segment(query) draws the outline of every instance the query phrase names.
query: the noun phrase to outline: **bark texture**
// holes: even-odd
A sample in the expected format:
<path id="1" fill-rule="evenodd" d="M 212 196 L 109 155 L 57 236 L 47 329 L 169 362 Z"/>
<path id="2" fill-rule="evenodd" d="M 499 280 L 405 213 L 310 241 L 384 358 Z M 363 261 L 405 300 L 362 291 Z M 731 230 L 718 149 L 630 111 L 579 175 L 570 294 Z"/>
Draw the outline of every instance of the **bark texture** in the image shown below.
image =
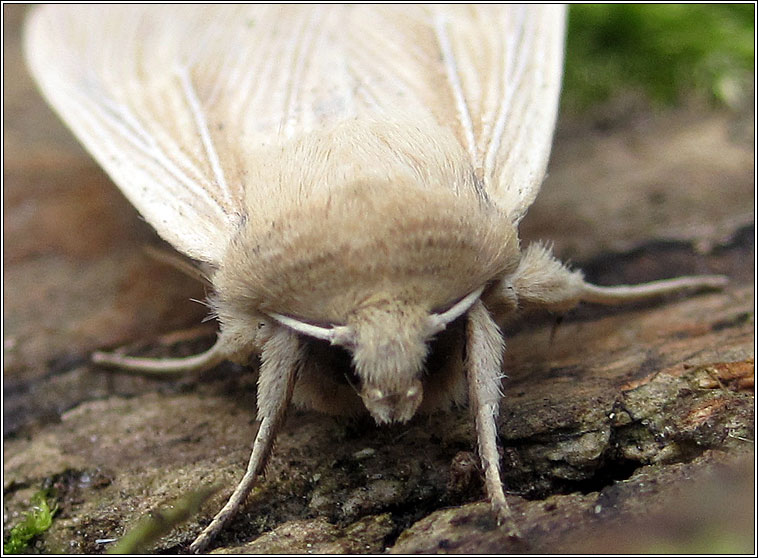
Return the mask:
<path id="1" fill-rule="evenodd" d="M 524 537 L 515 541 L 496 525 L 483 498 L 472 420 L 466 410 L 416 419 L 404 426 L 378 427 L 369 421 L 343 421 L 308 412 L 290 412 L 263 481 L 252 493 L 245 508 L 216 542 L 218 551 L 298 553 L 457 552 L 752 552 L 754 396 L 753 392 L 754 288 L 752 117 L 693 107 L 645 118 L 638 115 L 599 129 L 587 122 L 561 123 L 548 180 L 521 228 L 524 239 L 554 241 L 556 254 L 584 269 L 589 279 L 601 284 L 631 283 L 691 273 L 726 273 L 732 281 L 724 291 L 614 309 L 585 306 L 562 318 L 535 316 L 506 331 L 505 394 L 498 422 L 507 499 Z M 146 354 L 192 354 L 208 347 L 214 338 L 213 327 L 197 328 L 207 309 L 189 300 L 204 298 L 203 286 L 144 254 L 143 245 L 161 245 L 154 234 L 42 102 L 23 67 L 19 46 L 22 6 L 5 5 L 4 324 L 4 532 L 20 520 L 33 492 L 52 486 L 59 508 L 51 529 L 35 541 L 39 552 L 98 553 L 148 513 L 208 483 L 222 487 L 197 514 L 151 545 L 154 552 L 183 552 L 228 496 L 244 470 L 256 429 L 255 374 L 227 364 L 198 378 L 164 382 L 101 371 L 88 363 L 91 350 L 130 343 Z"/>

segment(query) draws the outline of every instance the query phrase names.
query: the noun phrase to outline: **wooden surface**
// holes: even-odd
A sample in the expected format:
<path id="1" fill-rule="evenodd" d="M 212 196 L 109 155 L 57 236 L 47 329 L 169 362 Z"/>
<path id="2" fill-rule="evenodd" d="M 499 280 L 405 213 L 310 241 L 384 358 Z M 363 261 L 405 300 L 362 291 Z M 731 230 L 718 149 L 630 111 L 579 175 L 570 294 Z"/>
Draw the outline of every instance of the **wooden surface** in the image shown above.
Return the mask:
<path id="1" fill-rule="evenodd" d="M 754 273 L 752 116 L 692 107 L 662 114 L 633 115 L 598 129 L 590 119 L 560 123 L 548 182 L 521 228 L 524 239 L 553 241 L 558 255 L 585 269 L 589 278 L 603 284 L 628 283 L 692 273 L 726 273 L 732 281 L 725 291 L 617 309 L 585 307 L 568 314 L 556 329 L 553 316 L 532 317 L 507 332 L 506 379 L 500 425 L 505 482 L 524 540 L 509 540 L 488 515 L 478 470 L 470 465 L 475 438 L 467 411 L 418 418 L 406 425 L 378 428 L 370 422 L 347 422 L 307 412 L 292 412 L 278 442 L 267 476 L 217 544 L 229 552 L 268 552 L 644 552 L 670 548 L 714 553 L 724 543 L 733 551 L 751 552 L 752 503 L 753 409 Z M 207 309 L 189 300 L 204 298 L 203 286 L 147 256 L 142 247 L 161 243 L 41 100 L 23 66 L 19 45 L 23 5 L 5 5 L 4 308 L 4 529 L 16 524 L 31 495 L 45 485 L 54 487 L 59 508 L 52 527 L 36 544 L 45 552 L 103 552 L 107 546 L 96 541 L 119 536 L 147 512 L 209 482 L 223 487 L 201 512 L 154 545 L 154 551 L 182 552 L 225 499 L 244 470 L 255 429 L 255 375 L 228 364 L 199 378 L 163 382 L 104 372 L 87 363 L 92 349 L 131 343 L 161 355 L 197 351 L 213 339 L 213 328 L 161 340 L 161 333 L 198 326 Z"/>

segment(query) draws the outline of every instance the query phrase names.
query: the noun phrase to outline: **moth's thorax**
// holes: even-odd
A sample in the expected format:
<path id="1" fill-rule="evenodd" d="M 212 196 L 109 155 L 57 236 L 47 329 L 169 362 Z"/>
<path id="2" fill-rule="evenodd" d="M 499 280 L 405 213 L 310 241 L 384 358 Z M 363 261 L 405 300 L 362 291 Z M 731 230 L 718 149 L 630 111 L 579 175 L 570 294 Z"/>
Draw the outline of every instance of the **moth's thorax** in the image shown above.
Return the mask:
<path id="1" fill-rule="evenodd" d="M 439 349 L 430 352 L 441 332 L 431 315 L 440 315 L 487 284 L 516 269 L 519 259 L 518 239 L 512 221 L 487 199 L 479 181 L 456 140 L 439 128 L 391 126 L 352 121 L 327 134 L 286 144 L 279 153 L 269 152 L 272 161 L 269 175 L 259 173 L 254 179 L 272 185 L 270 195 L 249 200 L 248 219 L 230 245 L 214 280 L 222 329 L 241 346 L 256 326 L 255 316 L 276 315 L 321 328 L 340 326 L 350 334 L 341 347 L 324 347 L 306 334 L 302 336 L 306 354 L 293 401 L 329 412 L 352 412 L 356 404 L 366 409 L 379 422 L 408 421 L 420 407 L 429 410 L 461 399 L 459 365 L 439 373 L 431 386 L 429 366 Z M 460 328 L 455 328 L 450 347 L 459 347 Z M 451 349 L 449 362 L 460 362 Z"/>
<path id="2" fill-rule="evenodd" d="M 425 124 L 412 127 L 355 121 L 336 127 L 332 132 L 299 139 L 268 153 L 278 159 L 268 168 L 271 174 L 260 173 L 247 179 L 271 182 L 270 196 L 259 196 L 250 202 L 249 219 L 231 243 L 214 283 L 221 299 L 240 309 L 279 313 L 321 325 L 346 324 L 354 312 L 378 296 L 424 307 L 427 311 L 438 311 L 518 265 L 518 240 L 511 222 L 486 198 L 457 141 L 447 131 Z"/>
<path id="3" fill-rule="evenodd" d="M 226 299 L 236 299 L 259 310 L 288 315 L 322 325 L 346 323 L 354 311 L 377 296 L 426 305 L 428 311 L 439 311 L 506 271 L 513 261 L 518 262 L 517 241 L 514 233 L 486 210 L 467 207 L 451 194 L 444 200 L 421 191 L 390 191 L 387 185 L 353 184 L 325 203 L 297 208 L 274 219 L 270 230 L 261 235 L 242 237 L 236 242 L 216 280 L 221 296 Z"/>

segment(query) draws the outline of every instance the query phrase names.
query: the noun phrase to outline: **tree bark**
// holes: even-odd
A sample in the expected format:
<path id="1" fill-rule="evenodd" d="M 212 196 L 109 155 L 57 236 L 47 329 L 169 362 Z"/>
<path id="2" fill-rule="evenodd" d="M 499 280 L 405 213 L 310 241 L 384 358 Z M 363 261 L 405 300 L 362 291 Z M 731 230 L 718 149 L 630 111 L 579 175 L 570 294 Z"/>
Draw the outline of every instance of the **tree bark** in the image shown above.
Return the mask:
<path id="1" fill-rule="evenodd" d="M 552 240 L 557 256 L 580 263 L 590 280 L 603 284 L 631 283 L 691 273 L 725 273 L 732 279 L 726 290 L 619 308 L 582 307 L 557 322 L 554 316 L 529 317 L 506 331 L 505 394 L 498 423 L 507 498 L 523 537 L 516 541 L 495 525 L 483 496 L 472 422 L 466 410 L 419 418 L 403 426 L 378 427 L 369 421 L 345 421 L 307 412 L 291 412 L 278 441 L 265 478 L 216 544 L 224 552 L 577 552 L 718 551 L 720 543 L 733 552 L 752 552 L 752 514 L 754 282 L 752 133 L 739 132 L 752 117 L 689 107 L 647 118 L 634 117 L 599 132 L 587 121 L 561 122 L 547 184 L 522 226 L 523 240 Z M 36 541 L 40 551 L 99 553 L 146 514 L 206 484 L 222 487 L 199 512 L 153 545 L 154 552 L 183 552 L 227 497 L 243 472 L 255 430 L 255 375 L 229 363 L 197 378 L 164 382 L 102 371 L 89 364 L 91 350 L 133 343 L 151 354 L 191 355 L 212 343 L 214 329 L 195 330 L 207 309 L 188 300 L 204 298 L 203 286 L 143 254 L 143 245 L 161 245 L 156 236 L 44 105 L 23 68 L 19 45 L 22 6 L 4 6 L 6 85 L 4 223 L 4 458 L 5 532 L 21 518 L 32 494 L 44 486 L 52 487 L 59 509 L 51 528 Z M 160 335 L 183 327 L 191 330 L 166 339 Z"/>

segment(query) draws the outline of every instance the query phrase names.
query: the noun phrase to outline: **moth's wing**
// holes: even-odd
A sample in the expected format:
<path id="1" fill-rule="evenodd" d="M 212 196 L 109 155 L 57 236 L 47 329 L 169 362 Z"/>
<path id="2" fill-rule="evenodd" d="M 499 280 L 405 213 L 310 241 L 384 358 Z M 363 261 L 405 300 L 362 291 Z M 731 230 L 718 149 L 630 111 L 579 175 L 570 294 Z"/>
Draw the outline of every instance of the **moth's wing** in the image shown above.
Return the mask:
<path id="1" fill-rule="evenodd" d="M 565 7 L 553 5 L 474 5 L 410 6 L 365 7 L 366 12 L 351 25 L 352 43 L 356 54 L 350 57 L 362 84 L 378 105 L 395 104 L 398 98 L 414 114 L 431 113 L 438 123 L 452 129 L 469 155 L 474 169 L 483 181 L 487 196 L 516 222 L 521 219 L 536 196 L 545 174 L 556 119 L 563 64 Z"/>
<path id="2" fill-rule="evenodd" d="M 89 6 L 54 5 L 36 8 L 26 22 L 25 51 L 29 67 L 49 102 L 148 222 L 173 246 L 192 258 L 217 265 L 242 216 L 242 194 L 234 152 L 229 152 L 213 106 L 213 80 L 222 76 L 218 67 L 210 67 L 213 59 L 197 57 L 206 41 L 221 33 L 228 10 L 212 17 L 201 9 L 187 7 Z"/>
<path id="3" fill-rule="evenodd" d="M 217 265 L 246 210 L 244 194 L 252 189 L 276 193 L 275 185 L 246 184 L 251 164 L 276 164 L 250 156 L 251 152 L 354 117 L 413 124 L 414 119 L 433 119 L 452 130 L 468 153 L 489 198 L 518 220 L 536 195 L 548 157 L 561 71 L 563 11 L 555 7 L 467 6 L 258 6 L 58 6 L 38 8 L 28 22 L 26 49 L 30 67 L 52 105 L 157 232 L 186 255 Z"/>
<path id="4" fill-rule="evenodd" d="M 229 241 L 252 205 L 275 198 L 283 185 L 255 181 L 260 176 L 251 165 L 276 167 L 276 149 L 260 156 L 264 149 L 325 126 L 367 113 L 375 114 L 375 105 L 355 99 L 363 76 L 354 74 L 347 58 L 352 53 L 350 23 L 361 22 L 361 7 L 284 5 L 55 5 L 36 8 L 27 21 L 25 48 L 28 65 L 49 102 L 123 192 L 161 236 L 179 250 L 196 259 L 219 265 Z"/>
<path id="5" fill-rule="evenodd" d="M 301 55 L 282 67 L 284 72 L 293 71 L 295 85 L 288 114 L 272 105 L 275 121 L 285 122 L 292 131 L 307 131 L 332 120 L 359 117 L 411 125 L 429 118 L 453 132 L 466 152 L 488 200 L 499 206 L 515 223 L 521 219 L 536 196 L 544 178 L 552 143 L 562 79 L 566 6 L 556 5 L 384 5 L 341 6 L 332 11 L 324 10 L 289 36 Z M 248 113 L 259 124 L 262 111 Z"/>
<path id="6" fill-rule="evenodd" d="M 444 56 L 447 73 L 451 84 L 460 83 L 457 105 L 463 107 L 459 113 L 471 115 L 477 166 L 481 164 L 486 189 L 491 199 L 505 210 L 516 223 L 520 220 L 536 197 L 543 181 L 551 149 L 561 87 L 564 45 L 565 7 L 558 5 L 503 6 L 493 12 L 482 6 L 471 9 L 468 19 L 452 12 L 447 20 L 450 49 Z M 444 17 L 438 26 L 444 30 Z"/>

